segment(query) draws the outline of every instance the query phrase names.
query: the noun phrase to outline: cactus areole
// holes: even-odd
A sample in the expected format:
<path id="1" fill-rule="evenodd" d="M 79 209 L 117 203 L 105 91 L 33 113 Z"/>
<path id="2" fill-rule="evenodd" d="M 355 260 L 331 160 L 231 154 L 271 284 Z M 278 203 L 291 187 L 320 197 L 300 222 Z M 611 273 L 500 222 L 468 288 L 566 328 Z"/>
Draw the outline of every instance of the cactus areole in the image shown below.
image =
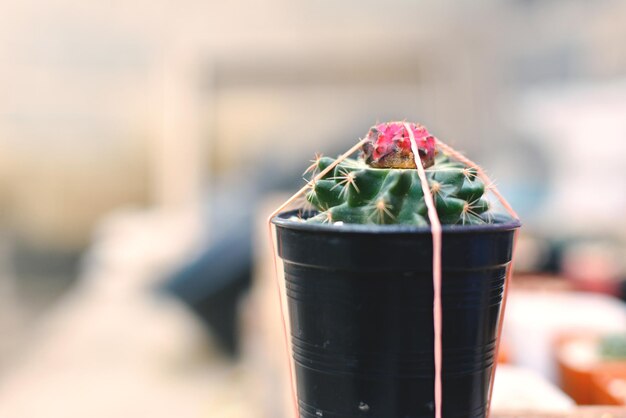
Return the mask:
<path id="1" fill-rule="evenodd" d="M 484 195 L 487 187 L 477 174 L 476 170 L 456 160 L 437 149 L 436 140 L 424 126 L 415 123 L 389 122 L 375 125 L 368 131 L 359 159 L 347 159 L 338 164 L 323 177 L 310 182 L 310 187 L 305 197 L 316 212 L 305 221 L 310 223 L 393 224 L 424 226 L 429 224 L 424 196 L 411 147 L 411 141 L 408 128 L 412 130 L 419 154 L 419 158 L 426 172 L 429 186 L 441 224 L 450 225 L 477 225 L 494 223 L 494 214 L 490 202 Z M 336 161 L 332 158 L 319 156 L 308 170 L 312 174 L 311 179 Z"/>

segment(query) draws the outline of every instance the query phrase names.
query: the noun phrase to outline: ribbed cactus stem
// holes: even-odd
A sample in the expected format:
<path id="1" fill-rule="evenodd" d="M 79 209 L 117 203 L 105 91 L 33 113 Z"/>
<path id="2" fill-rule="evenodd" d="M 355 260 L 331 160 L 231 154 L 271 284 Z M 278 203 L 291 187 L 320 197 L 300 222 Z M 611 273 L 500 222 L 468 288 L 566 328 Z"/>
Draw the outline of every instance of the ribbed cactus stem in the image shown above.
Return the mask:
<path id="1" fill-rule="evenodd" d="M 346 159 L 312 184 L 306 195 L 307 201 L 319 212 L 307 222 L 374 224 L 391 224 L 428 225 L 423 192 L 414 161 L 412 168 L 407 168 L 406 157 L 414 158 L 408 142 L 409 155 L 404 144 L 408 133 L 405 126 L 411 127 L 418 146 L 418 152 L 426 173 L 441 224 L 480 224 L 492 222 L 489 203 L 484 197 L 485 185 L 477 176 L 475 170 L 449 158 L 435 148 L 435 140 L 422 125 L 394 122 L 389 124 L 380 124 L 372 128 L 362 149 L 363 153 L 361 160 Z M 314 175 L 329 167 L 335 161 L 331 158 L 318 156 L 308 171 Z M 373 161 L 376 167 L 371 166 Z"/>

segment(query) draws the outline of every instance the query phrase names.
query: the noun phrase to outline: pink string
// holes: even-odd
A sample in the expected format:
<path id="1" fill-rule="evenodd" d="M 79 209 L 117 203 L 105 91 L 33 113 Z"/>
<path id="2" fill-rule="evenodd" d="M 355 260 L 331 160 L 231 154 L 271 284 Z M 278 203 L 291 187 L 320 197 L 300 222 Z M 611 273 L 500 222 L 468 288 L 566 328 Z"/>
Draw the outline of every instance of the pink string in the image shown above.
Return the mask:
<path id="1" fill-rule="evenodd" d="M 292 348 L 289 339 L 289 330 L 291 330 L 291 324 L 289 318 L 285 314 L 285 308 L 283 305 L 283 295 L 280 283 L 278 269 L 278 261 L 277 248 L 274 241 L 274 232 L 272 219 L 298 198 L 305 193 L 308 188 L 327 174 L 339 164 L 360 148 L 368 139 L 364 138 L 339 157 L 331 164 L 319 173 L 310 181 L 297 192 L 288 199 L 273 212 L 269 216 L 267 220 L 270 241 L 273 252 L 273 256 L 275 281 L 279 299 L 280 313 L 283 325 L 283 333 L 284 341 L 288 354 L 288 364 L 291 394 L 293 406 L 294 416 L 300 418 L 298 403 L 297 392 L 295 385 L 294 368 L 292 364 L 293 358 Z"/>
<path id="2" fill-rule="evenodd" d="M 441 265 L 442 231 L 441 224 L 436 209 L 435 204 L 421 160 L 419 156 L 419 152 L 415 136 L 409 124 L 404 122 L 404 124 L 410 138 L 411 146 L 427 209 L 431 227 L 433 250 L 433 259 L 432 263 L 433 271 L 433 284 L 434 294 L 433 309 L 434 331 L 434 357 L 435 375 L 434 390 L 435 412 L 435 418 L 441 418 L 442 414 L 442 378 L 441 374 L 442 366 L 442 317 L 441 294 L 441 282 L 442 280 Z"/>
<path id="3" fill-rule="evenodd" d="M 511 261 L 506 272 L 503 293 L 503 297 L 499 316 L 497 333 L 496 338 L 496 346 L 494 356 L 494 363 L 490 380 L 488 395 L 487 417 L 489 417 L 491 412 L 491 404 L 495 382 L 495 377 L 500 348 L 501 338 L 508 295 L 514 263 L 519 230 L 515 230 L 513 239 L 512 254 Z M 514 219 L 519 220 L 519 217 L 514 210 L 493 184 L 493 182 L 480 166 L 435 137 L 438 146 L 445 152 L 458 160 L 468 166 L 475 169 L 478 175 L 486 185 L 491 185 L 490 189 L 502 205 Z"/>
<path id="4" fill-rule="evenodd" d="M 499 318 L 497 335 L 496 340 L 496 347 L 494 355 L 494 366 L 492 370 L 492 374 L 490 380 L 490 384 L 488 398 L 488 404 L 487 417 L 490 417 L 492 396 L 495 383 L 495 377 L 500 348 L 501 338 L 508 295 L 508 294 L 514 263 L 519 230 L 518 229 L 514 232 L 511 261 L 507 270 L 505 280 L 502 303 Z"/>
<path id="5" fill-rule="evenodd" d="M 293 408 L 296 417 L 300 417 L 299 412 L 296 387 L 295 386 L 295 382 L 292 363 L 293 354 L 291 345 L 289 344 L 288 331 L 288 327 L 291 329 L 290 323 L 288 324 L 286 320 L 285 311 L 283 304 L 283 293 L 280 285 L 276 252 L 277 252 L 276 246 L 274 240 L 273 224 L 268 223 L 269 231 L 269 236 L 273 253 L 274 274 L 276 279 L 275 282 L 279 300 L 279 305 L 282 322 L 283 335 L 286 348 L 288 355 L 288 366 L 290 386 Z"/>
<path id="6" fill-rule="evenodd" d="M 452 156 L 456 159 L 468 166 L 475 169 L 478 175 L 483 181 L 490 188 L 492 192 L 511 216 L 518 221 L 519 217 L 517 214 L 509 204 L 499 192 L 492 181 L 480 166 L 472 161 L 437 138 L 435 138 L 437 145 L 447 154 Z"/>

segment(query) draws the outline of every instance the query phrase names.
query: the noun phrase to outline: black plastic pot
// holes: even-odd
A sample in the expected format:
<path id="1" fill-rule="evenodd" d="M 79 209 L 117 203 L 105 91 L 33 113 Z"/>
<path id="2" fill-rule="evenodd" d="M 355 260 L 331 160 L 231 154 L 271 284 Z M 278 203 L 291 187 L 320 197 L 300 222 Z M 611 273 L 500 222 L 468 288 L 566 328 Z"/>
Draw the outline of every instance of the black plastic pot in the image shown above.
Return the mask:
<path id="1" fill-rule="evenodd" d="M 398 225 L 341 225 L 309 224 L 287 220 L 294 213 L 288 212 L 275 217 L 273 221 L 277 228 L 278 252 L 284 264 L 300 414 L 301 418 L 349 418 L 359 417 L 382 418 L 434 417 L 434 348 L 432 264 L 432 237 L 429 229 Z M 521 225 L 516 220 L 483 226 L 443 226 L 442 256 L 443 362 L 442 368 L 443 417 L 484 417 L 487 411 L 490 380 L 495 357 L 496 336 L 506 271 L 510 264 L 515 229 Z"/>

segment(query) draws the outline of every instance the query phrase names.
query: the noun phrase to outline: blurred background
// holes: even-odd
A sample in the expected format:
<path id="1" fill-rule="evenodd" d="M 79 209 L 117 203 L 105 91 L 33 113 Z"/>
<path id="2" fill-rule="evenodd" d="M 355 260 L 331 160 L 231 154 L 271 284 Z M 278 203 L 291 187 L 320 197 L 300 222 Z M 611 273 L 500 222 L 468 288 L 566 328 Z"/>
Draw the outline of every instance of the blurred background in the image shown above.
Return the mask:
<path id="1" fill-rule="evenodd" d="M 264 219 L 273 209 L 302 184 L 301 175 L 316 151 L 335 156 L 352 145 L 377 121 L 404 119 L 424 123 L 430 131 L 487 168 L 525 223 L 504 334 L 504 346 L 494 403 L 498 409 L 571 410 L 577 404 L 626 405 L 626 44 L 626 3 L 618 0 L 390 1 L 235 0 L 228 2 L 187 0 L 123 1 L 26 0 L 0 3 L 0 417 L 287 417 L 284 351 Z"/>

